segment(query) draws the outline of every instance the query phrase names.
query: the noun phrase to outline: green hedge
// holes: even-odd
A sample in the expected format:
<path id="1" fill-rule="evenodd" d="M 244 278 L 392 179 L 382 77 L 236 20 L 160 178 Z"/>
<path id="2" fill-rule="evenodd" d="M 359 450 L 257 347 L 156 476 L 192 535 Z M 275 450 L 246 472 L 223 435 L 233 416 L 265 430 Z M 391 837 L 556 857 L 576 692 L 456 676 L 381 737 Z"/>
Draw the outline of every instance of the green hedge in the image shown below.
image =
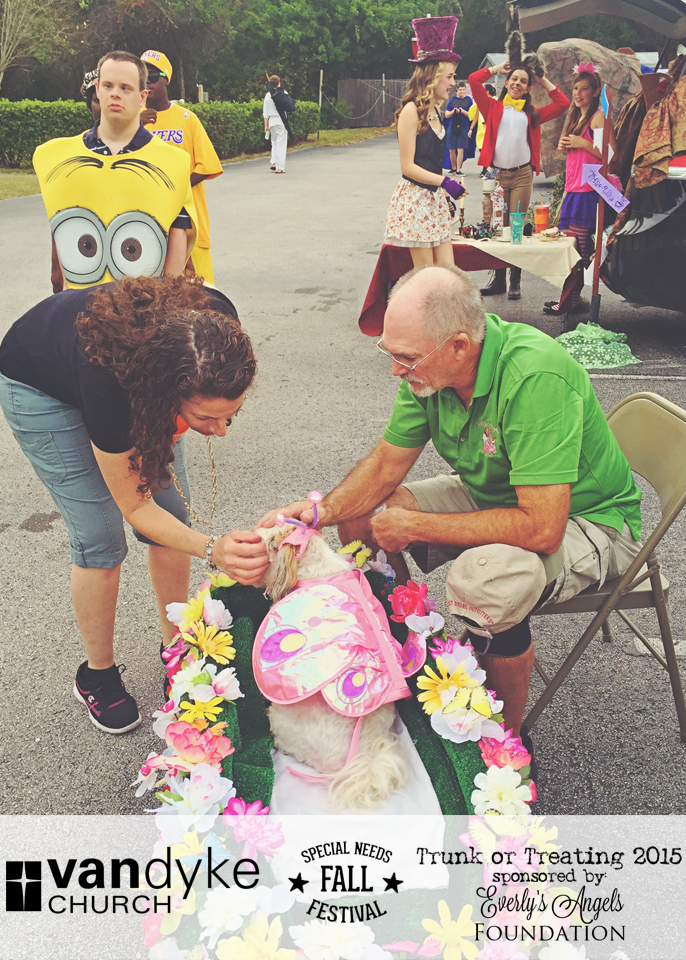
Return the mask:
<path id="1" fill-rule="evenodd" d="M 10 167 L 29 166 L 35 147 L 49 139 L 76 135 L 92 126 L 92 118 L 85 103 L 72 101 L 57 101 L 53 102 L 0 100 L 0 166 Z M 262 101 L 253 100 L 246 103 L 218 102 L 186 105 L 201 119 L 220 158 L 227 159 L 243 153 L 258 152 L 266 148 L 262 115 Z M 300 102 L 290 120 L 296 142 L 319 130 L 319 108 L 315 103 Z"/>

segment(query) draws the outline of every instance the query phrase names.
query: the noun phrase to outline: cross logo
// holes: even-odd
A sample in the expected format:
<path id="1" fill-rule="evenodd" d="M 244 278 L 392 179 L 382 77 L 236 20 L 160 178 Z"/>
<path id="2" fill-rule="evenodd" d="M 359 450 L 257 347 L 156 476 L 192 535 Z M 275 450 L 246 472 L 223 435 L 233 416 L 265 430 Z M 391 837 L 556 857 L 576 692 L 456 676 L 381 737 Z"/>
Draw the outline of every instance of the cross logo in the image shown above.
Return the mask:
<path id="1" fill-rule="evenodd" d="M 6 861 L 6 912 L 41 912 L 41 861 Z"/>

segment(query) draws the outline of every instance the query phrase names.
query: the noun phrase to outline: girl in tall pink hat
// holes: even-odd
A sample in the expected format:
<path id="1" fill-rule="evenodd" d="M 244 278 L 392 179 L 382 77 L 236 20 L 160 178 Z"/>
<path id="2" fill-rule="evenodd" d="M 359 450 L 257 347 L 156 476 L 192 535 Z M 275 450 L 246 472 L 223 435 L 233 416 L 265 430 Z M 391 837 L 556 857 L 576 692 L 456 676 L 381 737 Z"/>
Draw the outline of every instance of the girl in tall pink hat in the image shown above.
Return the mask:
<path id="1" fill-rule="evenodd" d="M 455 65 L 462 58 L 452 50 L 458 20 L 454 17 L 412 19 L 417 41 L 416 59 L 408 61 L 417 64 L 396 116 L 402 177 L 392 197 L 387 218 L 384 240 L 387 244 L 410 248 L 414 266 L 440 264 L 454 264 L 450 228 L 451 219 L 446 194 L 457 200 L 465 191 L 463 185 L 442 174 L 445 145 L 445 133 L 437 106 L 446 100 L 453 84 Z"/>

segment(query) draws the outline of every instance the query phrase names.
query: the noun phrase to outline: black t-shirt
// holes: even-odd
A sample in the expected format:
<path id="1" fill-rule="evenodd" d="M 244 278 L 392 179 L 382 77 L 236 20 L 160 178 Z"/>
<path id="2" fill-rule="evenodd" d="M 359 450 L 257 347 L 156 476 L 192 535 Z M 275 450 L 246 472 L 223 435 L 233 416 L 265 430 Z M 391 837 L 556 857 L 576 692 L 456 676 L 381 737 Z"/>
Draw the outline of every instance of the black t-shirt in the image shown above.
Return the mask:
<path id="1" fill-rule="evenodd" d="M 76 318 L 85 308 L 86 302 L 94 287 L 64 291 L 47 298 L 15 322 L 0 344 L 0 373 L 9 378 L 33 387 L 53 398 L 80 410 L 90 439 L 97 448 L 108 453 L 121 453 L 131 449 L 130 431 L 131 425 L 129 396 L 111 372 L 101 366 L 90 363 L 84 353 L 75 325 Z M 233 304 L 219 291 L 206 288 L 204 292 L 214 301 L 212 308 L 231 317 L 238 317 Z"/>

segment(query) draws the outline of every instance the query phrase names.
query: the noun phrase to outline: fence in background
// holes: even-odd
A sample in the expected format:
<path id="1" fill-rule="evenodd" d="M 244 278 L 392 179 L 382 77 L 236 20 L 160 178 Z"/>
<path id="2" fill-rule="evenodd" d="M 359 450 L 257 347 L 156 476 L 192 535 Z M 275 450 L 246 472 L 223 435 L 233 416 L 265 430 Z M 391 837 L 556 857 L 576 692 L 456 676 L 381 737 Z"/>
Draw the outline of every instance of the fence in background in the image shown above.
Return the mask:
<path id="1" fill-rule="evenodd" d="M 347 102 L 353 109 L 349 127 L 379 127 L 388 126 L 393 123 L 394 115 L 407 88 L 407 80 L 350 80 L 338 80 L 338 99 Z"/>

